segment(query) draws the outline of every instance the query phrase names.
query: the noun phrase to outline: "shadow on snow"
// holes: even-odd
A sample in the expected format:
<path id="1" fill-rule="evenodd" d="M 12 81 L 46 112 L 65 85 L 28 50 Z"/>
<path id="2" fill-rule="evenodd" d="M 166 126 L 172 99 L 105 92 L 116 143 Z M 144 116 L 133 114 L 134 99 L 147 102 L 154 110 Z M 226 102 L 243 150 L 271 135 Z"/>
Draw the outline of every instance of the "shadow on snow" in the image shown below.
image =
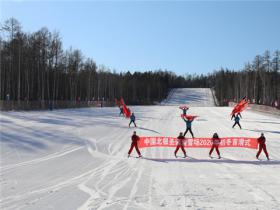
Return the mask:
<path id="1" fill-rule="evenodd" d="M 241 160 L 223 159 L 197 159 L 193 158 L 179 159 L 169 159 L 153 158 L 149 158 L 143 157 L 143 159 L 151 161 L 167 163 L 170 162 L 176 162 L 195 163 L 221 163 L 238 164 L 242 164 L 261 165 L 280 165 L 280 161 L 276 160 L 267 161 L 251 160 L 253 161 Z"/>

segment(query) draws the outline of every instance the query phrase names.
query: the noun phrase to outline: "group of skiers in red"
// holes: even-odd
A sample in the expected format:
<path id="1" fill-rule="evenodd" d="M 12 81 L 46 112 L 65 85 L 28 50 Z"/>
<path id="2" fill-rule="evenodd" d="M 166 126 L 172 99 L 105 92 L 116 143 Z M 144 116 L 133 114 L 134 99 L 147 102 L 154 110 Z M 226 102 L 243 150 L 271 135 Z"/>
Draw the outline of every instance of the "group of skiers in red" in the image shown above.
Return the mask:
<path id="1" fill-rule="evenodd" d="M 212 158 L 212 153 L 214 149 L 216 150 L 218 157 L 218 159 L 221 159 L 221 157 L 219 149 L 219 145 L 221 141 L 217 133 L 214 133 L 212 139 L 212 146 L 209 152 L 209 157 Z M 270 160 L 269 157 L 266 147 L 266 139 L 263 133 L 261 133 L 261 135 L 258 139 L 259 149 L 256 155 L 256 158 L 259 159 L 259 156 L 262 151 L 263 150 L 267 158 L 267 160 Z M 133 149 L 135 148 L 139 158 L 142 157 L 141 153 L 138 147 L 138 142 L 140 139 L 140 138 L 137 134 L 136 136 L 136 131 L 134 131 L 132 136 L 131 139 L 132 140 L 130 148 L 128 152 L 128 157 L 130 157 L 130 155 Z M 177 158 L 177 153 L 179 149 L 181 149 L 184 155 L 184 158 L 188 157 L 187 156 L 184 146 L 184 142 L 185 138 L 182 132 L 180 132 L 178 137 L 177 138 L 177 146 L 174 152 L 175 157 Z"/>
<path id="2" fill-rule="evenodd" d="M 196 116 L 187 115 L 187 110 L 190 108 L 186 106 L 181 106 L 179 107 L 183 112 L 181 118 L 185 121 L 186 125 L 186 129 L 184 133 L 180 132 L 178 137 L 177 138 L 177 146 L 174 152 L 175 157 L 177 158 L 177 153 L 180 148 L 184 154 L 184 158 L 188 156 L 187 155 L 186 152 L 184 148 L 184 144 L 185 136 L 188 132 L 188 130 L 194 139 L 194 135 L 192 131 L 192 123 L 194 119 Z M 237 104 L 232 113 L 231 121 L 234 117 L 234 123 L 232 127 L 233 129 L 237 124 L 241 130 L 240 119 L 242 117 L 240 112 L 246 108 L 242 107 L 243 105 L 247 106 L 248 102 L 247 103 L 246 95 L 242 100 L 242 101 Z M 215 134 L 214 132 L 212 139 L 212 146 L 209 152 L 209 157 L 212 158 L 212 153 L 215 149 L 217 153 L 219 160 L 221 157 L 219 147 L 221 140 L 216 132 Z M 257 160 L 258 159 L 260 154 L 263 150 L 268 160 L 269 160 L 269 156 L 267 151 L 265 142 L 266 140 L 263 133 L 261 133 L 261 135 L 258 139 L 259 149 L 256 155 Z M 136 131 L 135 130 L 131 138 L 132 140 L 131 146 L 128 152 L 128 156 L 129 158 L 131 153 L 133 149 L 134 148 L 135 148 L 140 158 L 141 156 L 142 158 L 137 142 L 141 139 L 136 135 Z M 135 123 L 135 116 L 133 112 L 130 117 L 130 119 L 129 128 L 131 123 L 134 123 L 135 127 L 137 127 Z M 121 109 L 120 116 L 122 112 L 123 114 L 121 107 L 119 108 Z"/>

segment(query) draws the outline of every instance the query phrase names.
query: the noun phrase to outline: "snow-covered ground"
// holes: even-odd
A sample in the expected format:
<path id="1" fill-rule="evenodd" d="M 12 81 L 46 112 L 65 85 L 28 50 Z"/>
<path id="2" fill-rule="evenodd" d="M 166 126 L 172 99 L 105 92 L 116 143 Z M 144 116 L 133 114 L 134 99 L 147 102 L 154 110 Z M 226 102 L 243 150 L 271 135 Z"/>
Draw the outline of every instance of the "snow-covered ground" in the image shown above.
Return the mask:
<path id="1" fill-rule="evenodd" d="M 133 158 L 127 158 L 127 152 L 131 143 L 130 136 L 135 129 L 140 136 L 177 136 L 179 132 L 185 130 L 185 124 L 180 118 L 181 111 L 177 105 L 163 106 L 141 106 L 129 107 L 136 113 L 138 128 L 128 128 L 128 120 L 118 116 L 119 108 L 91 108 L 45 111 L 21 112 L 1 112 L 1 131 L 0 182 L 1 188 L 0 209 L 21 209 L 32 210 L 57 209 L 62 210 L 81 209 L 140 209 L 230 209 L 280 209 L 280 119 L 273 116 L 246 110 L 241 120 L 242 130 L 238 128 L 231 129 L 233 123 L 230 119 L 230 107 L 211 107 L 213 103 L 206 107 L 204 102 L 201 107 L 195 106 L 192 102 L 205 101 L 205 90 L 195 90 L 196 94 L 192 98 L 188 97 L 193 90 L 185 89 L 174 93 L 168 100 L 170 104 L 174 98 L 178 100 L 178 104 L 187 99 L 191 107 L 188 113 L 200 116 L 193 122 L 193 130 L 196 137 L 211 137 L 215 131 L 221 136 L 241 136 L 258 137 L 262 131 L 267 138 L 267 145 L 272 161 L 259 161 L 255 159 L 256 150 L 232 148 L 221 149 L 223 160 L 208 159 L 208 149 L 188 149 L 187 152 L 191 159 L 173 158 L 174 148 L 150 148 L 142 149 L 143 159 Z M 265 159 L 263 153 L 260 158 Z"/>
<path id="2" fill-rule="evenodd" d="M 204 107 L 215 106 L 215 105 L 211 89 L 207 88 L 179 88 L 175 89 L 172 89 L 166 99 L 162 101 L 161 105 L 175 105 L 186 104 L 190 106 L 195 106 Z"/>

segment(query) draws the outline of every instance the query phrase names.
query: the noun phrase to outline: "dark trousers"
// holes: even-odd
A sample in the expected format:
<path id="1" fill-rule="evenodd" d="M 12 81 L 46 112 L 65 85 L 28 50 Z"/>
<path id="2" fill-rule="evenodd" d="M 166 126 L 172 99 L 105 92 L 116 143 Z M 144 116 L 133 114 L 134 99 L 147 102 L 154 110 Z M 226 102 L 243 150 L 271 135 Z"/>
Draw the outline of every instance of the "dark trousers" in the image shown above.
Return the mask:
<path id="1" fill-rule="evenodd" d="M 183 150 L 184 156 L 186 156 L 186 152 L 183 145 L 177 145 L 175 152 L 174 151 L 175 157 L 177 153 L 180 148 L 181 148 L 182 152 Z"/>
<path id="2" fill-rule="evenodd" d="M 136 150 L 139 156 L 141 156 L 141 154 L 139 150 L 137 142 L 133 142 L 132 141 L 131 146 L 128 152 L 129 156 L 130 155 L 134 147 L 135 147 Z"/>
<path id="3" fill-rule="evenodd" d="M 135 121 L 131 120 L 129 124 L 129 128 L 132 122 L 136 128 L 137 127 L 135 123 Z"/>
<path id="4" fill-rule="evenodd" d="M 262 151 L 263 150 L 267 158 L 269 159 L 269 156 L 266 148 L 266 144 L 259 144 L 259 149 L 256 156 L 258 158 L 260 154 Z"/>
<path id="5" fill-rule="evenodd" d="M 218 150 L 219 145 L 215 145 L 213 144 L 209 153 L 210 157 L 212 153 L 214 149 L 215 149 L 219 157 L 220 155 L 219 148 Z"/>
<path id="6" fill-rule="evenodd" d="M 231 127 L 234 128 L 236 124 L 240 127 L 241 130 L 241 126 L 239 122 L 235 122 L 233 126 Z"/>
<path id="7" fill-rule="evenodd" d="M 184 134 L 184 137 L 189 130 L 191 134 L 194 139 L 194 137 L 193 133 L 191 129 L 192 128 L 187 128 Z"/>

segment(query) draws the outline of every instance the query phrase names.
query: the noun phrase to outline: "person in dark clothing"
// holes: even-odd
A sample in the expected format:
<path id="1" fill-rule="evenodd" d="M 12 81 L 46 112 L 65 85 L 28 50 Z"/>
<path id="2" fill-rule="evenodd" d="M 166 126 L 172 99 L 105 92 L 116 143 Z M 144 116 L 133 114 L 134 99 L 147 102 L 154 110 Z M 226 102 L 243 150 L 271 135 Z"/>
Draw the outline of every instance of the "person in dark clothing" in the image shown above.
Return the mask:
<path id="1" fill-rule="evenodd" d="M 186 123 L 186 131 L 184 133 L 184 137 L 189 130 L 192 136 L 193 139 L 194 137 L 194 136 L 191 128 L 193 120 L 194 120 L 194 118 L 190 119 L 188 117 L 187 121 L 183 116 L 182 118 Z"/>
<path id="2" fill-rule="evenodd" d="M 215 149 L 218 155 L 219 160 L 221 158 L 220 153 L 218 148 L 221 141 L 221 140 L 216 132 L 215 134 L 214 132 L 212 139 L 212 146 L 209 153 L 209 157 L 213 158 L 212 157 L 211 155 L 214 149 Z"/>
<path id="3" fill-rule="evenodd" d="M 143 157 L 142 156 L 139 150 L 138 146 L 138 142 L 140 139 L 138 135 L 136 135 L 136 131 L 134 131 L 132 136 L 131 139 L 132 141 L 131 146 L 128 152 L 128 157 L 130 157 L 130 155 L 134 147 L 135 147 L 136 150 L 139 156 L 139 157 Z"/>
<path id="4" fill-rule="evenodd" d="M 238 115 L 236 115 L 234 119 L 235 121 L 234 125 L 231 127 L 234 128 L 236 124 L 241 128 L 239 129 L 242 129 L 240 123 L 239 124 L 240 119 Z"/>
<path id="5" fill-rule="evenodd" d="M 135 119 L 135 116 L 133 112 L 130 117 L 130 121 L 129 126 L 130 128 L 130 124 L 133 123 L 135 127 L 137 127 L 135 121 L 136 117 Z"/>
<path id="6" fill-rule="evenodd" d="M 180 132 L 179 136 L 177 138 L 177 145 L 176 149 L 174 153 L 174 154 L 177 159 L 177 153 L 180 148 L 182 149 L 180 150 L 182 150 L 184 154 L 184 158 L 187 157 L 186 152 L 184 148 L 184 143 L 185 137 L 184 137 L 182 132 Z"/>
<path id="7" fill-rule="evenodd" d="M 242 118 L 240 111 L 239 113 L 236 114 L 238 115 L 233 114 L 231 118 L 231 120 L 237 116 L 240 116 L 238 117 Z"/>
<path id="8" fill-rule="evenodd" d="M 119 107 L 120 111 L 119 116 L 123 115 L 124 117 L 123 107 L 121 106 Z"/>
<path id="9" fill-rule="evenodd" d="M 242 118 L 240 111 L 239 113 L 238 111 L 237 116 L 240 116 L 238 117 Z"/>
<path id="10" fill-rule="evenodd" d="M 269 160 L 269 156 L 266 148 L 266 144 L 265 141 L 266 143 L 266 138 L 265 138 L 263 133 L 261 133 L 261 136 L 257 139 L 259 144 L 259 149 L 257 153 L 256 158 L 258 159 L 260 154 L 262 151 L 263 150 L 268 160 Z"/>
<path id="11" fill-rule="evenodd" d="M 188 107 L 180 107 L 181 110 L 182 108 L 183 114 L 184 115 L 188 114 L 187 113 Z"/>

